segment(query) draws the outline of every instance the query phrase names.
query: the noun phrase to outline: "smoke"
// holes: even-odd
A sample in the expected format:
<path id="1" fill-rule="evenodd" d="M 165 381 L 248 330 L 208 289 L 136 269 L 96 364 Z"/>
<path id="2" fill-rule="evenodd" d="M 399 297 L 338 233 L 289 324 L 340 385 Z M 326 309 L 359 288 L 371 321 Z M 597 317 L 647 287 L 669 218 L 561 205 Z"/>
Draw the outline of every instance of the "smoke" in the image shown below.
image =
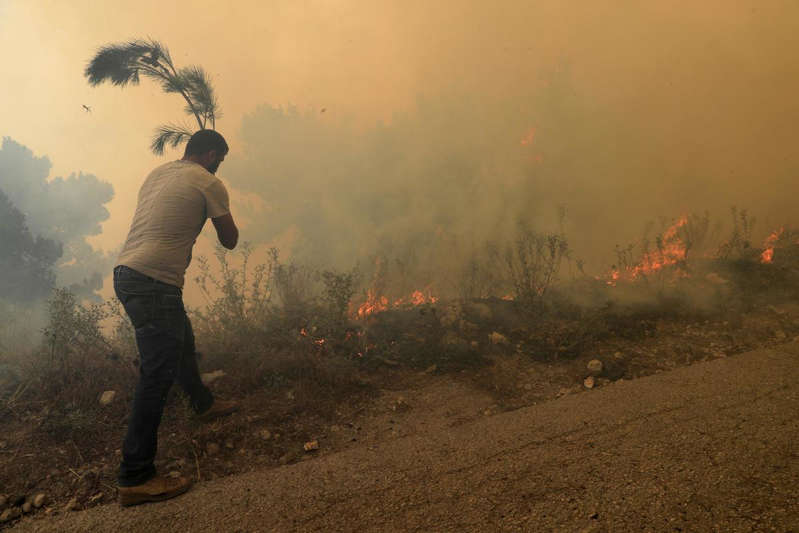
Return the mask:
<path id="1" fill-rule="evenodd" d="M 0 249 L 0 268 L 3 274 L 0 284 L 0 292 L 5 300 L 16 303 L 33 301 L 47 296 L 56 279 L 52 271 L 55 262 L 62 254 L 62 245 L 51 240 L 32 235 L 26 225 L 24 215 L 10 202 L 5 194 L 0 189 L 0 242 L 4 243 Z"/>
<path id="2" fill-rule="evenodd" d="M 614 247 L 637 240 L 649 221 L 670 221 L 688 213 L 709 211 L 714 220 L 729 224 L 729 208 L 734 204 L 757 215 L 755 242 L 793 218 L 799 153 L 794 149 L 799 69 L 793 52 L 799 46 L 798 5 L 792 1 L 598 2 L 569 5 L 557 0 L 489 2 L 465 0 L 333 3 L 319 0 L 271 5 L 245 0 L 226 7 L 210 2 L 177 2 L 173 16 L 155 1 L 141 1 L 129 17 L 115 17 L 113 4 L 11 5 L 7 12 L 14 21 L 0 37 L 8 50 L 27 50 L 7 57 L 7 94 L 0 106 L 8 131 L 39 146 L 69 168 L 85 168 L 88 160 L 121 191 L 100 243 L 115 248 L 128 228 L 136 185 L 157 162 L 147 158 L 146 147 L 152 126 L 178 114 L 176 95 L 161 95 L 156 87 L 120 90 L 114 87 L 88 88 L 81 69 L 98 45 L 146 34 L 165 41 L 181 62 L 200 64 L 211 74 L 225 115 L 217 124 L 233 147 L 219 174 L 247 204 L 234 203 L 234 214 L 247 221 L 243 240 L 287 243 L 285 252 L 344 268 L 382 253 L 409 257 L 439 274 L 453 269 L 486 241 L 509 241 L 520 217 L 542 232 L 558 230 L 558 207 L 566 207 L 565 231 L 575 255 L 584 259 L 591 273 L 604 273 L 614 261 Z M 42 114 L 64 121 L 59 128 L 40 128 Z M 194 13 L 191 26 L 178 23 L 184 12 Z M 82 102 L 93 105 L 91 116 L 79 109 Z"/>
<path id="3" fill-rule="evenodd" d="M 68 286 L 83 297 L 94 296 L 94 292 L 102 287 L 102 278 L 110 267 L 108 255 L 95 249 L 86 242 L 85 237 L 100 234 L 101 223 L 110 216 L 104 205 L 113 198 L 113 186 L 91 174 L 77 173 L 66 178 L 58 177 L 49 180 L 51 164 L 47 157 L 35 157 L 31 150 L 9 138 L 4 138 L 0 150 L 0 188 L 12 203 L 25 217 L 25 223 L 32 234 L 63 244 L 63 253 L 56 264 L 57 286 Z M 31 294 L 38 291 L 30 288 Z"/>
<path id="4" fill-rule="evenodd" d="M 375 254 L 415 264 L 432 276 L 424 282 L 434 282 L 441 274 L 459 267 L 458 260 L 476 244 L 497 237 L 512 223 L 513 213 L 502 214 L 502 209 L 527 181 L 525 170 L 535 164 L 532 148 L 520 147 L 519 139 L 529 131 L 528 121 L 505 110 L 490 109 L 467 97 L 439 99 L 420 98 L 414 110 L 394 116 L 390 122 L 363 129 L 347 119 L 330 119 L 318 110 L 262 106 L 243 121 L 242 136 L 245 143 L 242 158 L 232 158 L 223 173 L 238 190 L 261 197 L 263 208 L 245 210 L 247 239 L 268 243 L 288 234 L 292 236 L 290 255 L 320 265 L 347 268 L 372 261 Z M 498 147 L 497 138 L 504 139 L 504 145 Z"/>
<path id="5" fill-rule="evenodd" d="M 729 207 L 736 205 L 758 211 L 767 225 L 791 217 L 793 211 L 781 195 L 796 187 L 784 181 L 797 159 L 785 144 L 784 162 L 761 161 L 763 172 L 757 179 L 745 172 L 753 153 L 775 149 L 757 141 L 744 151 L 728 151 L 732 144 L 755 140 L 745 131 L 726 131 L 721 121 L 707 124 L 706 101 L 686 98 L 676 117 L 668 117 L 665 109 L 675 101 L 667 91 L 650 95 L 647 113 L 636 111 L 641 99 L 610 103 L 581 78 L 575 61 L 562 58 L 538 70 L 522 93 L 508 98 L 456 84 L 418 97 L 413 106 L 383 122 L 364 126 L 349 116 L 332 116 L 316 108 L 262 106 L 244 118 L 239 136 L 243 144 L 239 155 L 231 157 L 221 171 L 239 191 L 259 196 L 261 207 L 240 206 L 249 223 L 244 238 L 267 243 L 283 235 L 292 235 L 292 255 L 344 268 L 373 261 L 375 254 L 417 264 L 426 272 L 417 274 L 423 284 L 453 277 L 487 243 L 501 247 L 513 242 L 520 221 L 542 232 L 565 231 L 576 258 L 585 259 L 592 273 L 605 273 L 615 259 L 614 247 L 638 240 L 646 227 L 662 228 L 685 214 L 711 212 L 716 226 L 729 221 Z M 733 55 L 714 51 L 715 71 L 724 72 L 738 64 Z M 741 109 L 718 102 L 740 116 Z"/>

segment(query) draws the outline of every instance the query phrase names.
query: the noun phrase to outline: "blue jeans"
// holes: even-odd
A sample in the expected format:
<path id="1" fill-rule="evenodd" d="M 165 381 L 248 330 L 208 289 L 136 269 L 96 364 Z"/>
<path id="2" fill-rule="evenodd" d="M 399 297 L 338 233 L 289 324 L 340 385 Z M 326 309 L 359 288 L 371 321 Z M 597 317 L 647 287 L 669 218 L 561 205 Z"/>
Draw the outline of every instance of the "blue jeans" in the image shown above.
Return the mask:
<path id="1" fill-rule="evenodd" d="M 157 448 L 157 434 L 168 392 L 174 381 L 178 382 L 189 397 L 194 410 L 199 413 L 209 409 L 213 402 L 213 395 L 201 381 L 197 365 L 193 332 L 182 301 L 182 290 L 178 287 L 161 282 L 125 266 L 117 266 L 114 270 L 114 290 L 133 325 L 140 358 L 140 377 L 136 388 L 122 451 L 122 460 L 118 477 L 119 486 L 135 486 L 150 480 L 156 473 L 154 464 Z"/>

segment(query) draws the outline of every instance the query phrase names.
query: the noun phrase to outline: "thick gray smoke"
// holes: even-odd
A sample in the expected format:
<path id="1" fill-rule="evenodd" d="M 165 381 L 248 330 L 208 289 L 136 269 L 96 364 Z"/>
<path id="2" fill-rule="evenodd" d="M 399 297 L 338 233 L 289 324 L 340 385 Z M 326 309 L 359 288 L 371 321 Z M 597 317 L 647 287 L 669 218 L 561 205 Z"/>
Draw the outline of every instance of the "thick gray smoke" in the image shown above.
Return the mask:
<path id="1" fill-rule="evenodd" d="M 0 188 L 14 206 L 24 215 L 25 223 L 31 234 L 53 240 L 63 245 L 63 253 L 56 263 L 56 285 L 67 286 L 84 297 L 91 296 L 102 287 L 102 280 L 110 267 L 108 255 L 96 250 L 86 242 L 86 237 L 99 234 L 101 230 L 100 223 L 108 218 L 109 214 L 105 206 L 113 197 L 113 186 L 91 174 L 77 173 L 66 178 L 58 177 L 49 180 L 51 164 L 47 157 L 35 157 L 31 150 L 9 138 L 4 138 L 0 150 Z M 30 294 L 41 292 L 31 287 Z"/>

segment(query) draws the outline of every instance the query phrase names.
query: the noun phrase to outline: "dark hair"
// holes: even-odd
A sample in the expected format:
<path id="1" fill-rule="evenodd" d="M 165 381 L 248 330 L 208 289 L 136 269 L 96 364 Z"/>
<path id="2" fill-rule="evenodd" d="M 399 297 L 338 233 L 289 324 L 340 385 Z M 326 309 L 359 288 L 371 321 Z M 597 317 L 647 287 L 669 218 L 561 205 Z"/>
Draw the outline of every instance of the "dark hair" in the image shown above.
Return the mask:
<path id="1" fill-rule="evenodd" d="M 192 135 L 185 148 L 184 156 L 199 155 L 205 154 L 212 150 L 214 150 L 223 155 L 227 154 L 229 148 L 223 136 L 214 130 L 203 129 L 196 132 Z"/>

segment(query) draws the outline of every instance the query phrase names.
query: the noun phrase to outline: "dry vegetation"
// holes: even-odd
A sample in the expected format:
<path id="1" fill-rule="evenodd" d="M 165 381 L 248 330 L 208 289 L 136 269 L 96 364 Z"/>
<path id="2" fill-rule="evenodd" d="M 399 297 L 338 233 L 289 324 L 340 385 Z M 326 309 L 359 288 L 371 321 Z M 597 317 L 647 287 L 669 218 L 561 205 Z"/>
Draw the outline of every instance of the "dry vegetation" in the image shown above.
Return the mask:
<path id="1" fill-rule="evenodd" d="M 514 240 L 506 246 L 488 245 L 465 266 L 452 297 L 397 300 L 358 317 L 358 308 L 398 285 L 388 257 L 372 273 L 321 271 L 282 261 L 274 250 L 265 265 L 249 265 L 250 250 L 246 245 L 235 263 L 220 248 L 214 260 L 200 259 L 199 284 L 207 298 L 206 307 L 190 311 L 204 371 L 221 369 L 227 374 L 212 384 L 215 394 L 243 401 L 244 411 L 208 426 L 195 422 L 181 392 L 174 388 L 162 423 L 158 464 L 162 472 L 179 471 L 203 479 L 304 459 L 303 443 L 316 438 L 331 448 L 347 444 L 324 442 L 333 427 L 352 422 L 386 390 L 419 386 L 442 380 L 457 380 L 494 397 L 497 409 L 515 408 L 582 390 L 588 360 L 600 359 L 605 364 L 595 386 L 778 343 L 798 335 L 799 248 L 796 233 L 786 229 L 773 239 L 771 262 L 763 263 L 761 246 L 751 244 L 751 219 L 734 210 L 732 230 L 722 240 L 706 214 L 689 217 L 670 235 L 670 224 L 652 238 L 617 250 L 616 276 L 590 277 L 571 256 L 564 232 L 546 235 L 521 225 Z M 50 510 L 59 509 L 73 497 L 77 508 L 113 501 L 120 446 L 137 371 L 134 334 L 117 303 L 82 305 L 69 291 L 55 290 L 48 304 L 48 323 L 39 348 L 26 353 L 3 346 L 0 364 L 0 493 L 17 497 L 46 491 Z M 645 258 L 664 258 L 675 241 L 685 249 L 676 261 L 650 270 L 637 268 Z M 101 406 L 97 399 L 105 390 L 117 390 L 116 400 Z"/>

